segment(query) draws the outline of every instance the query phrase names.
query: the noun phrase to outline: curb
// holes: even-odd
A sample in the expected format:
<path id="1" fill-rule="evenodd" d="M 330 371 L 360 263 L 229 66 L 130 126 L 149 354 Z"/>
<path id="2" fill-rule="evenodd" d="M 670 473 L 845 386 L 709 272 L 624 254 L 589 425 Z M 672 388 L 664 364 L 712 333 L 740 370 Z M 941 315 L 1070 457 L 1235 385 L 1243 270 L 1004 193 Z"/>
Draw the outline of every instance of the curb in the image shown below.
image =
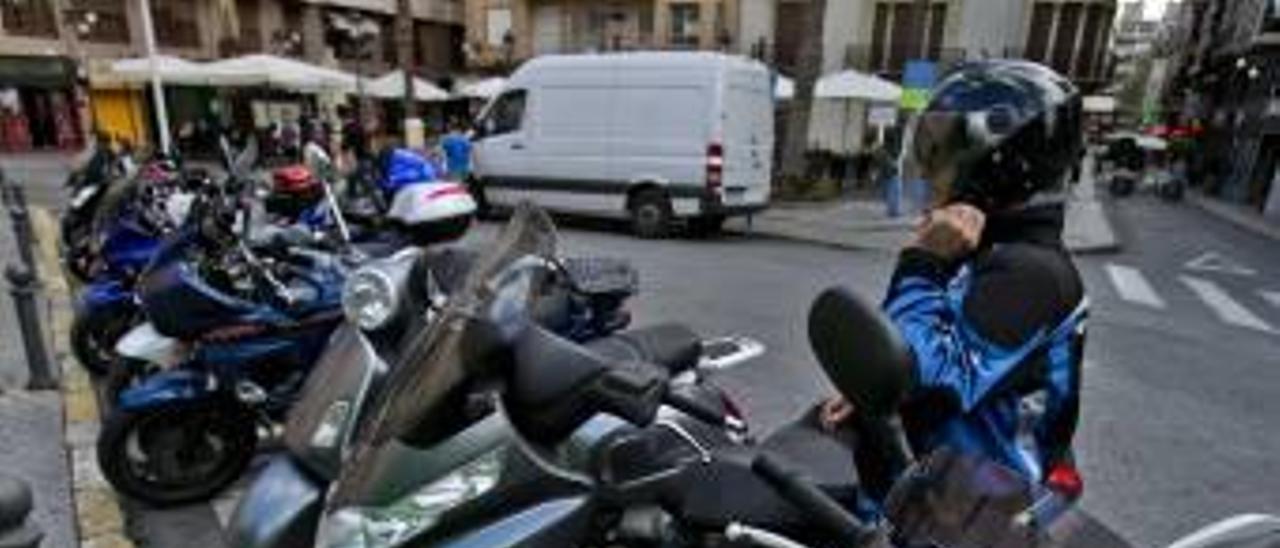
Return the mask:
<path id="1" fill-rule="evenodd" d="M 1224 202 L 1220 199 L 1207 196 L 1197 191 L 1185 193 L 1185 201 L 1199 209 L 1250 233 L 1276 241 L 1280 241 L 1280 224 L 1273 224 L 1258 216 L 1252 217 L 1247 213 L 1234 204 Z"/>
<path id="2" fill-rule="evenodd" d="M 72 322 L 71 289 L 62 273 L 57 248 L 57 225 L 51 213 L 46 208 L 31 206 L 32 223 L 39 245 L 38 258 L 49 301 L 54 355 L 62 375 L 62 389 L 64 416 L 64 440 L 70 460 L 73 501 L 80 544 L 83 548 L 132 548 L 136 545 L 126 535 L 124 513 L 115 492 L 103 477 L 97 463 L 95 448 L 100 418 L 98 403 L 93 384 L 86 371 L 77 363 L 69 349 L 69 329 Z"/>

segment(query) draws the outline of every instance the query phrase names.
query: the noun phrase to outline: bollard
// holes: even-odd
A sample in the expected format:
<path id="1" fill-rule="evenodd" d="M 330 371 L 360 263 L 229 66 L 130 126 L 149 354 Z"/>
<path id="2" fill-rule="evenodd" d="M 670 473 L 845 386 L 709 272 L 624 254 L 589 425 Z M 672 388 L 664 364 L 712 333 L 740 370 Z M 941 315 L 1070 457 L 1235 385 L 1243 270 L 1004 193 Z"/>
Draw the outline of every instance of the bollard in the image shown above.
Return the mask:
<path id="1" fill-rule="evenodd" d="M 12 229 L 20 256 L 25 266 L 34 276 L 39 274 L 34 254 L 36 244 L 29 211 L 27 206 L 24 189 L 17 185 L 9 185 L 9 194 L 10 202 L 8 207 Z"/>
<path id="2" fill-rule="evenodd" d="M 33 497 L 30 487 L 25 482 L 7 475 L 0 475 L 0 548 L 37 548 L 43 539 L 43 532 L 37 527 L 31 524 L 28 519 L 33 508 Z"/>
<path id="3" fill-rule="evenodd" d="M 39 283 L 31 271 L 12 264 L 5 269 L 5 275 L 10 285 L 10 291 L 22 336 L 30 374 L 28 385 L 29 390 L 52 390 L 58 387 L 51 366 L 52 362 L 46 347 L 38 311 L 37 298 L 39 291 Z"/>

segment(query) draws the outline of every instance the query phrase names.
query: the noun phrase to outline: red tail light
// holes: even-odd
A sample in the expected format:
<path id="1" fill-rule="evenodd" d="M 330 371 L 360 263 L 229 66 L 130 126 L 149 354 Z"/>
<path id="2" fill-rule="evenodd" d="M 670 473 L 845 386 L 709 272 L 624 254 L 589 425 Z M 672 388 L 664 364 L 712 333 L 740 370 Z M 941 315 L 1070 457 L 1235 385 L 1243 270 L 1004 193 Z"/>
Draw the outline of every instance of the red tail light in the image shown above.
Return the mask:
<path id="1" fill-rule="evenodd" d="M 718 143 L 712 143 L 707 146 L 706 163 L 706 186 L 708 190 L 717 190 L 722 187 L 723 181 L 723 173 L 724 159 L 723 146 Z"/>
<path id="2" fill-rule="evenodd" d="M 1082 478 L 1077 469 L 1069 465 L 1059 465 L 1052 468 L 1045 482 L 1051 489 L 1071 499 L 1076 499 L 1082 494 L 1084 487 Z"/>

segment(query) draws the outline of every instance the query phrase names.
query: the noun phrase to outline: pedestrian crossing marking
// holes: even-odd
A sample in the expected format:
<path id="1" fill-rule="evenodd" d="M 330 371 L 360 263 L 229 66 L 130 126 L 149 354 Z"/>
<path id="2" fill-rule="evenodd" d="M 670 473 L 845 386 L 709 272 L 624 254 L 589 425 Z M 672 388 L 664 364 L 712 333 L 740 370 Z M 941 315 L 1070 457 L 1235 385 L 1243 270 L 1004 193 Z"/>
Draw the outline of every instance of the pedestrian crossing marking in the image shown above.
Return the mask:
<path id="1" fill-rule="evenodd" d="M 1243 276 L 1255 276 L 1257 271 L 1233 260 L 1228 259 L 1221 254 L 1216 252 L 1207 252 L 1192 260 L 1187 262 L 1184 266 L 1187 270 L 1222 273 Z"/>
<path id="2" fill-rule="evenodd" d="M 1268 333 L 1277 333 L 1273 327 L 1231 297 L 1226 291 L 1216 284 L 1210 281 L 1189 276 L 1180 276 L 1182 282 L 1186 285 L 1223 321 L 1229 324 L 1252 329 Z"/>
<path id="3" fill-rule="evenodd" d="M 1260 296 L 1266 301 L 1272 305 L 1276 307 L 1280 307 L 1280 291 L 1268 291 L 1264 290 L 1259 292 Z"/>
<path id="4" fill-rule="evenodd" d="M 1106 265 L 1106 270 L 1114 286 L 1122 299 L 1128 301 L 1159 309 L 1166 309 L 1166 303 L 1155 291 L 1142 272 L 1132 267 L 1110 263 Z"/>

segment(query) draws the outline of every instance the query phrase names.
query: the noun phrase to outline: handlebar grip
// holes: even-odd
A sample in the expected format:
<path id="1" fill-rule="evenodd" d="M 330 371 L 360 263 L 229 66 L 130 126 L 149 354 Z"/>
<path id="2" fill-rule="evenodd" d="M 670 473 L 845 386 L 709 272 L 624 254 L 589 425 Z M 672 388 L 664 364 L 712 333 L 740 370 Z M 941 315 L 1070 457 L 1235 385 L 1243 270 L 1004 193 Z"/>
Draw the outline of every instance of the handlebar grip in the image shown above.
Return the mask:
<path id="1" fill-rule="evenodd" d="M 829 532 L 836 536 L 842 546 L 865 546 L 873 542 L 878 535 L 876 530 L 865 526 L 855 517 L 815 486 L 803 480 L 798 472 L 766 453 L 759 453 L 752 462 L 752 470 L 763 479 L 783 497 Z"/>
<path id="2" fill-rule="evenodd" d="M 680 391 L 671 390 L 664 397 L 664 403 L 702 422 L 732 431 L 742 433 L 746 426 L 739 421 L 733 419 L 723 411 Z"/>

